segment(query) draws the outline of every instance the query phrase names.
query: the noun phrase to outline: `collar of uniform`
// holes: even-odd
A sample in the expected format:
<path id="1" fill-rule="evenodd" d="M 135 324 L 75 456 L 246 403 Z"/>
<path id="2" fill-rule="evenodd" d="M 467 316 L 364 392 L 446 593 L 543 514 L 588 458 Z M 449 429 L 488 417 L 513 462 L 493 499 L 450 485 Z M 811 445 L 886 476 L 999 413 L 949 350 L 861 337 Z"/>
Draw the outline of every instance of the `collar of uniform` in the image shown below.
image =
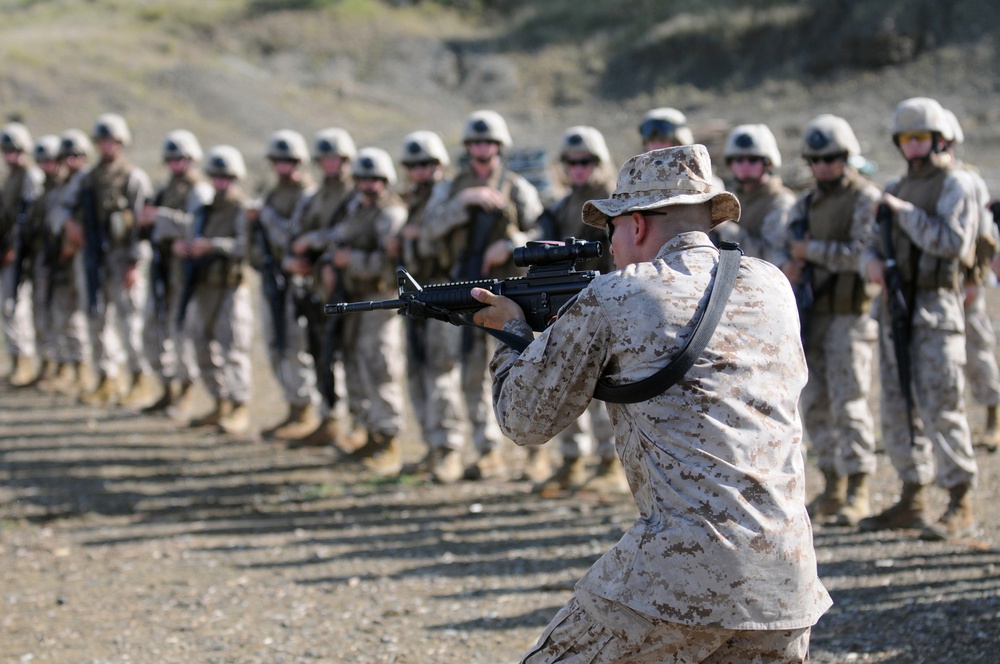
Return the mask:
<path id="1" fill-rule="evenodd" d="M 717 249 L 706 233 L 701 231 L 691 231 L 678 234 L 666 242 L 657 253 L 656 259 L 665 260 L 668 255 L 675 253 L 692 249 L 705 247 L 715 249 Z"/>

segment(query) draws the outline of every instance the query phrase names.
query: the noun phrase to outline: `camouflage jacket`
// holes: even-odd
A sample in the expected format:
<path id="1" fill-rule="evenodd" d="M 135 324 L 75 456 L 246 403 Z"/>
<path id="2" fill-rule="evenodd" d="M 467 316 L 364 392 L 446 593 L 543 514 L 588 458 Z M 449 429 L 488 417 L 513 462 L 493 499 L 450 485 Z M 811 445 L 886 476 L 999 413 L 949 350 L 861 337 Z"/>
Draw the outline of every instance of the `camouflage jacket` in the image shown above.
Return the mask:
<path id="1" fill-rule="evenodd" d="M 735 629 L 793 629 L 812 625 L 832 603 L 818 576 L 810 522 L 806 512 L 802 433 L 797 402 L 807 376 L 794 297 L 785 276 L 771 264 L 743 257 L 737 281 L 722 319 L 702 357 L 679 383 L 653 399 L 635 404 L 607 404 L 617 447 L 640 515 L 621 540 L 588 571 L 577 587 L 646 615 L 677 623 Z M 541 445 L 566 427 L 590 405 L 596 382 L 603 377 L 615 384 L 635 382 L 665 365 L 689 336 L 695 312 L 705 308 L 707 289 L 720 255 L 705 233 L 683 233 L 664 244 L 655 259 L 599 277 L 561 312 L 560 317 L 521 354 L 500 343 L 492 361 L 495 413 L 505 434 L 519 444 Z M 505 330 L 528 338 L 531 333 L 522 320 L 509 321 Z"/>

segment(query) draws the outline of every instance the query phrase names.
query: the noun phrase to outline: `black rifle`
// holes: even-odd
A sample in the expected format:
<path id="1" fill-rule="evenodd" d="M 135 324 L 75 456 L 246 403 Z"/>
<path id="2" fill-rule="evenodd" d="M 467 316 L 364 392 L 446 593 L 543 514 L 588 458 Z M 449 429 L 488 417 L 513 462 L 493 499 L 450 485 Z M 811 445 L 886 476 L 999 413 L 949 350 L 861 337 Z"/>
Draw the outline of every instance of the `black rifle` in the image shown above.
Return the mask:
<path id="1" fill-rule="evenodd" d="M 324 308 L 326 315 L 333 315 L 365 311 L 397 309 L 399 313 L 417 319 L 438 319 L 458 325 L 473 325 L 470 315 L 486 306 L 473 298 L 470 292 L 475 286 L 508 297 L 520 306 L 533 330 L 542 331 L 549 325 L 562 306 L 571 300 L 601 273 L 594 271 L 577 271 L 577 261 L 600 257 L 603 251 L 601 243 L 568 238 L 563 242 L 529 242 L 526 246 L 514 249 L 514 263 L 521 267 L 528 267 L 528 273 L 523 276 L 504 279 L 486 279 L 420 286 L 404 268 L 397 268 L 397 274 L 399 299 L 383 301 L 327 304 Z"/>
<path id="2" fill-rule="evenodd" d="M 169 250 L 161 243 L 152 242 L 152 227 L 147 232 L 152 246 L 152 259 L 150 269 L 150 295 L 153 300 L 156 321 L 165 321 L 167 314 L 167 305 L 170 291 L 169 276 Z M 152 205 L 158 208 L 162 205 L 163 191 L 157 194 Z"/>
<path id="3" fill-rule="evenodd" d="M 989 207 L 995 225 L 1000 226 L 1000 201 L 991 204 Z"/>
<path id="4" fill-rule="evenodd" d="M 37 230 L 28 228 L 27 217 L 28 201 L 22 199 L 16 216 L 15 251 L 13 266 L 14 272 L 11 287 L 13 291 L 9 294 L 10 300 L 16 304 L 17 294 L 26 272 L 30 269 L 28 258 L 36 238 Z"/>
<path id="5" fill-rule="evenodd" d="M 899 268 L 892 235 L 893 215 L 891 208 L 883 203 L 878 206 L 876 217 L 885 258 L 884 279 L 884 293 L 890 318 L 891 326 L 890 330 L 897 367 L 898 379 L 907 410 L 907 422 L 911 443 L 915 443 L 915 405 L 912 389 L 911 359 L 910 354 L 912 321 L 910 307 L 904 286 L 903 276 Z"/>
<path id="6" fill-rule="evenodd" d="M 271 316 L 274 331 L 275 349 L 283 353 L 287 347 L 287 336 L 284 307 L 287 289 L 287 281 L 278 261 L 275 257 L 268 237 L 262 223 L 258 219 L 255 223 L 254 231 L 255 238 L 258 243 L 262 259 L 260 270 L 262 291 L 265 297 Z"/>
<path id="7" fill-rule="evenodd" d="M 807 343 L 809 332 L 812 308 L 815 302 L 815 294 L 813 288 L 814 271 L 812 265 L 806 261 L 801 273 L 799 281 L 793 285 L 793 292 L 796 300 L 800 323 L 800 334 L 803 344 Z M 804 240 L 808 233 L 808 215 L 812 197 L 811 193 L 806 196 L 804 203 L 804 214 L 790 223 L 790 228 L 793 240 Z"/>
<path id="8" fill-rule="evenodd" d="M 105 256 L 109 248 L 105 231 L 98 217 L 96 193 L 92 185 L 81 189 L 79 199 L 82 211 L 82 220 L 84 236 L 84 264 L 88 314 L 96 317 L 98 306 L 98 294 L 104 279 L 104 270 Z"/>
<path id="9" fill-rule="evenodd" d="M 176 329 L 182 329 L 186 316 L 186 311 L 197 284 L 202 278 L 206 267 L 211 257 L 205 256 L 198 258 L 189 257 L 185 259 L 183 267 L 184 280 L 178 299 L 178 307 L 176 319 Z M 211 207 L 207 205 L 202 207 L 195 213 L 194 224 L 194 232 L 193 237 L 196 239 L 204 237 L 205 228 Z"/>

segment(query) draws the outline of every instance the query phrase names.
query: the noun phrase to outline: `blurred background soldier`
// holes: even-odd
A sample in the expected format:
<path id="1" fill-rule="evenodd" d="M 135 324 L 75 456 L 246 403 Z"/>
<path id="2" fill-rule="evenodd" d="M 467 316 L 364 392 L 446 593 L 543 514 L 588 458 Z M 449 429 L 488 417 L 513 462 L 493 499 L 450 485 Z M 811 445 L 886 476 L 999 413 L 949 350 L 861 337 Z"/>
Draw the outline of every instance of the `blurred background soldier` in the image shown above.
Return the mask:
<path id="1" fill-rule="evenodd" d="M 570 191 L 540 216 L 539 223 L 544 239 L 561 240 L 570 237 L 602 242 L 603 256 L 580 263 L 580 270 L 599 270 L 603 275 L 614 270 L 607 231 L 582 223 L 583 204 L 590 200 L 607 198 L 614 189 L 616 175 L 604 137 L 595 127 L 575 126 L 566 130 L 561 139 L 559 155 Z M 542 447 L 529 447 L 525 476 L 536 483 L 536 489 L 542 492 L 583 488 L 608 493 L 629 494 L 629 488 L 614 447 L 612 426 L 604 403 L 594 400 L 583 414 L 558 436 L 560 442 L 561 466 L 548 478 L 548 452 Z M 600 462 L 592 476 L 587 470 L 585 456 L 590 453 L 596 454 Z"/>
<path id="2" fill-rule="evenodd" d="M 986 407 L 986 428 L 980 443 L 991 451 L 996 451 L 1000 445 L 1000 427 L 998 423 L 998 407 L 1000 403 L 1000 376 L 996 356 L 996 334 L 986 308 L 985 289 L 987 278 L 992 279 L 991 264 L 1000 243 L 992 213 L 988 208 L 990 197 L 986 183 L 975 168 L 965 163 L 954 154 L 955 146 L 964 144 L 964 133 L 955 114 L 948 109 L 944 109 L 952 133 L 945 137 L 946 149 L 942 156 L 950 157 L 954 166 L 965 170 L 974 181 L 977 194 L 980 217 L 976 242 L 975 263 L 965 274 L 965 297 L 964 301 L 967 361 L 965 371 L 974 400 Z"/>
<path id="3" fill-rule="evenodd" d="M 872 231 L 875 207 L 882 192 L 850 166 L 850 159 L 860 156 L 860 144 L 847 121 L 834 115 L 820 115 L 805 125 L 801 151 L 815 178 L 815 187 L 800 195 L 790 215 L 788 250 L 781 267 L 792 284 L 797 299 L 809 377 L 801 398 L 802 417 L 826 485 L 823 491 L 807 506 L 814 520 L 834 519 L 838 524 L 855 525 L 870 513 L 868 480 L 876 468 L 874 422 L 868 404 L 878 324 L 869 316 L 872 296 L 858 270 L 859 260 Z"/>
<path id="4" fill-rule="evenodd" d="M 199 371 L 189 340 L 176 327 L 179 294 L 184 278 L 183 262 L 173 255 L 172 246 L 174 242 L 189 235 L 194 218 L 202 208 L 211 203 L 214 191 L 197 166 L 202 158 L 202 150 L 197 138 L 188 130 L 175 130 L 167 134 L 162 145 L 162 158 L 170 172 L 170 178 L 156 193 L 152 201 L 144 207 L 140 222 L 141 234 L 150 238 L 153 253 L 150 278 L 150 296 L 147 303 L 144 341 L 150 361 L 160 378 L 163 388 L 160 398 L 145 408 L 148 413 L 167 409 L 176 419 L 187 420 L 191 404 L 191 389 Z M 139 403 L 125 403 L 133 407 L 142 407 Z"/>
<path id="5" fill-rule="evenodd" d="M 387 240 L 398 233 L 406 221 L 407 211 L 402 201 L 391 191 L 397 180 L 392 158 L 384 150 L 370 147 L 359 150 L 352 169 L 358 195 L 350 199 L 344 219 L 331 229 L 329 249 L 323 260 L 322 274 L 327 292 L 334 293 L 341 289 L 347 301 L 391 300 L 396 294 L 395 263 L 387 258 L 384 247 Z M 342 324 L 342 348 L 349 408 L 356 428 L 366 431 L 366 442 L 359 448 L 349 450 L 353 458 L 362 460 L 369 469 L 382 476 L 396 476 L 402 471 L 402 459 L 397 440 L 405 407 L 403 388 L 405 365 L 403 354 L 400 317 L 392 309 L 346 317 Z"/>
<path id="6" fill-rule="evenodd" d="M 211 203 L 199 209 L 186 239 L 176 239 L 173 245 L 173 254 L 184 261 L 184 277 L 178 302 L 179 316 L 185 328 L 185 335 L 193 339 L 201 375 L 206 388 L 214 400 L 213 409 L 207 416 L 191 422 L 193 426 L 214 424 L 224 432 L 236 435 L 246 434 L 250 426 L 248 404 L 252 395 L 252 376 L 250 356 L 254 330 L 251 296 L 243 275 L 247 240 L 246 214 L 250 199 L 238 183 L 247 174 L 241 153 L 231 146 L 223 145 L 210 149 L 206 161 L 206 173 L 211 179 L 214 192 Z"/>
<path id="7" fill-rule="evenodd" d="M 666 107 L 652 109 L 645 114 L 639 126 L 639 131 L 644 151 L 694 144 L 693 132 L 688 125 L 686 116 L 680 111 L 674 108 Z"/>
<path id="8" fill-rule="evenodd" d="M 121 400 L 130 403 L 140 403 L 155 397 L 152 368 L 143 350 L 143 319 L 148 293 L 148 274 L 151 252 L 148 242 L 141 241 L 137 220 L 151 193 L 151 185 L 146 173 L 131 163 L 124 155 L 124 148 L 131 143 L 131 133 L 125 120 L 119 115 L 109 113 L 97 117 L 91 135 L 97 148 L 99 161 L 84 177 L 79 190 L 74 221 L 82 225 L 86 294 L 94 366 L 98 373 L 96 387 L 82 397 L 84 402 L 94 405 L 112 405 Z M 123 396 L 117 375 L 121 364 L 127 364 L 131 379 L 130 390 Z"/>
<path id="9" fill-rule="evenodd" d="M 464 415 L 465 409 L 461 391 L 460 348 L 461 328 L 440 321 L 405 318 L 408 394 L 423 440 L 429 446 L 426 455 L 409 472 L 428 473 L 439 483 L 451 483 L 461 479 L 464 472 L 462 453 L 465 430 Z M 447 283 L 451 264 L 441 260 L 441 253 L 433 243 L 421 241 L 425 208 L 435 187 L 441 183 L 450 158 L 439 136 L 432 131 L 416 131 L 403 138 L 400 162 L 406 170 L 409 187 L 404 197 L 408 210 L 407 222 L 398 235 L 386 241 L 386 249 L 390 259 L 404 266 L 420 285 Z"/>
<path id="10" fill-rule="evenodd" d="M 37 351 L 43 365 L 36 376 L 37 380 L 51 380 L 58 372 L 58 355 L 59 347 L 58 332 L 52 324 L 51 299 L 52 272 L 56 265 L 61 248 L 61 237 L 53 235 L 48 220 L 50 211 L 55 207 L 58 191 L 65 181 L 66 175 L 59 159 L 60 138 L 55 135 L 44 135 L 37 140 L 33 149 L 34 160 L 45 176 L 42 193 L 29 208 L 19 244 L 18 260 L 23 279 L 32 279 L 32 309 Z"/>
<path id="11" fill-rule="evenodd" d="M 965 408 L 964 270 L 973 266 L 979 219 L 976 187 L 966 172 L 954 168 L 942 154 L 951 129 L 939 103 L 931 98 L 910 98 L 898 104 L 893 113 L 892 137 L 907 165 L 906 175 L 888 182 L 881 200 L 892 210 L 891 249 L 878 234 L 862 258 L 862 268 L 869 280 L 882 285 L 886 303 L 886 258 L 894 252 L 902 282 L 902 296 L 906 297 L 909 344 L 900 354 L 910 371 L 909 384 L 902 386 L 894 343 L 901 328 L 892 324 L 886 305 L 880 308 L 881 419 L 886 450 L 904 485 L 898 502 L 882 512 L 859 522 L 862 530 L 923 528 L 922 538 L 939 539 L 970 533 L 975 527 L 970 494 L 978 475 Z M 936 523 L 928 526 L 926 488 L 932 481 L 950 492 L 948 508 Z M 912 423 L 914 436 L 908 431 L 907 424 Z"/>
<path id="12" fill-rule="evenodd" d="M 33 163 L 31 157 L 33 142 L 29 130 L 22 123 L 12 122 L 5 125 L 0 133 L 0 145 L 8 171 L 0 198 L 0 290 L 0 307 L 8 355 L 11 360 L 11 371 L 7 378 L 12 386 L 24 386 L 33 383 L 37 376 L 36 353 L 31 307 L 31 280 L 25 281 L 16 255 L 27 213 L 34 200 L 41 195 L 44 175 Z"/>
<path id="13" fill-rule="evenodd" d="M 49 268 L 50 325 L 57 338 L 60 367 L 55 377 L 40 384 L 42 390 L 77 396 L 85 390 L 88 384 L 85 362 L 91 355 L 87 315 L 82 228 L 71 220 L 76 209 L 80 186 L 86 174 L 86 167 L 94 152 L 92 144 L 86 133 L 78 129 L 68 129 L 61 135 L 58 157 L 65 170 L 65 181 L 53 193 L 55 200 L 48 219 L 51 235 L 59 249 L 55 261 Z"/>
<path id="14" fill-rule="evenodd" d="M 289 276 L 282 267 L 291 238 L 291 223 L 297 209 L 316 188 L 307 169 L 309 154 L 305 139 L 297 132 L 285 129 L 273 133 L 268 142 L 267 155 L 278 181 L 265 195 L 259 212 L 251 208 L 247 213 L 252 228 L 250 239 L 255 266 L 261 271 L 263 310 L 269 323 L 266 327 L 267 344 L 272 371 L 282 387 L 289 411 L 282 421 L 263 432 L 263 436 L 287 439 L 289 429 L 294 433 L 320 425 L 317 409 L 321 399 L 317 390 L 315 364 L 308 351 L 306 322 L 297 313 Z"/>
<path id="15" fill-rule="evenodd" d="M 317 388 L 321 398 L 318 412 L 306 414 L 284 428 L 281 433 L 289 439 L 289 447 L 324 447 L 335 442 L 341 432 L 334 409 L 338 399 L 333 366 L 338 350 L 341 319 L 323 315 L 323 304 L 337 299 L 334 294 L 326 292 L 319 277 L 317 261 L 325 247 L 325 240 L 330 228 L 344 219 L 348 200 L 355 191 L 350 162 L 356 157 L 356 145 L 347 130 L 337 128 L 328 128 L 316 133 L 312 146 L 312 157 L 323 177 L 320 187 L 300 205 L 292 220 L 290 253 L 284 258 L 284 268 L 291 276 L 297 310 L 306 320 L 308 349 L 315 366 Z M 307 409 L 316 410 L 311 403 Z"/>
<path id="16" fill-rule="evenodd" d="M 508 277 L 519 273 L 513 262 L 513 249 L 538 236 L 536 221 L 543 210 L 537 191 L 527 180 L 505 167 L 502 152 L 513 143 L 505 120 L 494 110 L 479 110 L 466 118 L 462 136 L 469 162 L 449 184 L 435 189 L 426 209 L 424 220 L 429 240 L 438 243 L 444 262 L 452 264 L 452 279 L 459 280 Z M 474 328 L 463 328 L 461 336 L 463 394 L 478 458 L 466 469 L 465 476 L 472 480 L 506 475 L 505 464 L 499 449 L 502 437 L 492 410 L 492 392 L 488 366 L 494 344 L 491 337 Z"/>
<path id="17" fill-rule="evenodd" d="M 764 259 L 780 265 L 786 239 L 786 228 L 789 212 L 795 201 L 794 193 L 783 185 L 781 178 L 774 172 L 783 164 L 774 135 L 765 124 L 746 124 L 733 128 L 727 138 L 724 150 L 724 158 L 735 179 L 735 187 L 731 189 L 738 197 L 742 210 L 739 224 L 727 224 L 719 229 L 721 239 L 738 242 L 746 255 Z"/>

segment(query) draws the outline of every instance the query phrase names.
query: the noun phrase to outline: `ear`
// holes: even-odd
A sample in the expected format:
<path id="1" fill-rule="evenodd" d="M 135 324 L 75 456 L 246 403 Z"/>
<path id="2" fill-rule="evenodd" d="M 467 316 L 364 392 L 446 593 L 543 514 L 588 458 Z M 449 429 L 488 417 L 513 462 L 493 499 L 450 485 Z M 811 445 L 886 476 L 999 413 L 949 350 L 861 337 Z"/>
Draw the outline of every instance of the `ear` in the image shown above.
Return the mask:
<path id="1" fill-rule="evenodd" d="M 640 246 L 649 236 L 650 229 L 648 221 L 645 216 L 638 212 L 633 212 L 631 216 L 632 223 L 630 229 L 634 237 L 633 245 Z"/>

